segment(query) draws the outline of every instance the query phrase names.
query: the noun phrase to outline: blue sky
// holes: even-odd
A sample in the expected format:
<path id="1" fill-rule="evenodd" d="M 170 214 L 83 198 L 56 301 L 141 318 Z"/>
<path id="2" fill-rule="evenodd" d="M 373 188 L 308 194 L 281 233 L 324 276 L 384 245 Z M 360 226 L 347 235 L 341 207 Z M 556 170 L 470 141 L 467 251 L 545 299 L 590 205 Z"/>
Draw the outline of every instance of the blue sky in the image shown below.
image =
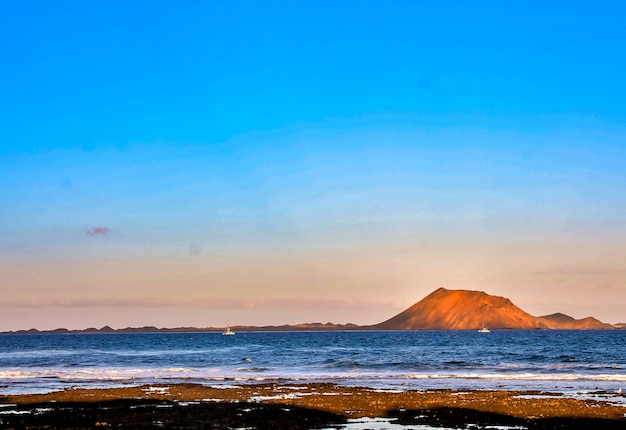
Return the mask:
<path id="1" fill-rule="evenodd" d="M 625 31 L 621 21 L 625 7 L 616 1 L 591 5 L 587 2 L 524 2 L 517 5 L 486 1 L 400 2 L 299 2 L 297 6 L 284 2 L 148 2 L 98 2 L 89 4 L 62 2 L 4 3 L 2 16 L 3 66 L 0 76 L 5 83 L 0 111 L 8 124 L 3 127 L 3 152 L 13 151 L 15 146 L 30 149 L 114 146 L 122 148 L 134 142 L 156 142 L 220 144 L 242 134 L 335 120 L 343 121 L 382 116 L 468 114 L 480 116 L 489 125 L 491 117 L 564 114 L 621 122 L 625 110 L 618 96 L 626 90 L 622 76 L 626 55 L 621 47 Z M 533 127 L 531 120 L 521 127 Z"/>
<path id="2" fill-rule="evenodd" d="M 4 2 L 0 7 L 0 122 L 0 272 L 5 312 L 0 327 L 112 325 L 220 325 L 225 320 L 256 324 L 326 320 L 372 324 L 400 310 L 439 287 L 480 289 L 506 297 L 535 314 L 563 311 L 579 318 L 591 314 L 612 322 L 625 320 L 626 295 L 619 258 L 624 255 L 626 162 L 625 49 L 624 5 L 620 2 L 490 2 L 486 1 L 398 2 L 63 2 Z M 108 227 L 107 235 L 86 235 L 92 227 Z"/>

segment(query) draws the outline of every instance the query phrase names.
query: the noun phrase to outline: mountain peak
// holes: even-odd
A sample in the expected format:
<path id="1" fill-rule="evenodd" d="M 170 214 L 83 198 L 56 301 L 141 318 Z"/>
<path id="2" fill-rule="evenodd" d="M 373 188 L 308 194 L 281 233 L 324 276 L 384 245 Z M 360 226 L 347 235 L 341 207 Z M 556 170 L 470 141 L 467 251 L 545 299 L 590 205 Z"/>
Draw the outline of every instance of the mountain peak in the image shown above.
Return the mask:
<path id="1" fill-rule="evenodd" d="M 404 311 L 386 321 L 370 327 L 374 329 L 391 330 L 472 330 L 484 327 L 492 329 L 536 329 L 540 328 L 561 329 L 607 329 L 615 327 L 590 317 L 578 320 L 564 314 L 560 313 L 538 317 L 531 315 L 514 305 L 508 298 L 490 295 L 482 291 L 466 290 L 451 290 L 441 287 L 434 291 L 423 299 Z"/>
<path id="2" fill-rule="evenodd" d="M 463 290 L 450 290 L 443 288 L 439 288 L 422 300 L 399 314 L 375 327 L 382 329 L 439 330 L 462 330 L 477 329 L 485 326 L 495 329 L 526 329 L 543 328 L 546 326 L 539 319 L 523 311 L 517 307 L 507 298 L 489 295 L 483 291 Z"/>
<path id="3" fill-rule="evenodd" d="M 558 323 L 570 323 L 576 321 L 573 317 L 566 315 L 562 313 L 553 313 L 555 314 L 546 315 L 539 318 L 543 318 L 542 319 Z"/>

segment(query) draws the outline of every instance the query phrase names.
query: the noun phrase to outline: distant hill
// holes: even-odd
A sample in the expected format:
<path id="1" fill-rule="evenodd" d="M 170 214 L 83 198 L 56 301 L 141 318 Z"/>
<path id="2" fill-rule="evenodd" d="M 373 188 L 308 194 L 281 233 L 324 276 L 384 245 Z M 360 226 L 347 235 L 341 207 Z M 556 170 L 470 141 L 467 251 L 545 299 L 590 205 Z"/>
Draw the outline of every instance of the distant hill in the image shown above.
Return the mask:
<path id="1" fill-rule="evenodd" d="M 440 288 L 399 314 L 381 323 L 369 326 L 360 326 L 353 324 L 313 323 L 273 326 L 235 326 L 230 328 L 235 331 L 320 331 L 343 330 L 474 330 L 484 327 L 491 329 L 551 329 L 574 330 L 603 329 L 626 329 L 626 324 L 622 323 L 613 325 L 607 324 L 591 317 L 579 319 L 560 313 L 536 317 L 529 314 L 516 306 L 507 298 L 489 295 L 484 292 L 467 290 L 450 290 Z M 223 328 L 210 327 L 206 328 L 185 327 L 173 328 L 159 328 L 152 326 L 134 328 L 112 329 L 109 325 L 100 329 L 92 328 L 81 330 L 70 330 L 62 328 L 54 330 L 44 331 L 33 329 L 4 333 L 23 334 L 88 334 L 158 332 L 221 332 Z"/>
<path id="2" fill-rule="evenodd" d="M 93 328 L 71 330 L 64 328 L 60 328 L 52 330 L 39 330 L 35 329 L 1 332 L 4 334 L 99 334 L 122 333 L 158 333 L 162 332 L 167 333 L 204 332 L 222 332 L 225 327 L 207 327 L 203 328 L 191 327 L 163 328 L 158 328 L 153 326 L 135 327 L 130 327 L 118 329 L 114 329 L 108 326 L 99 329 Z M 250 332 L 255 331 L 319 331 L 342 330 L 354 330 L 363 329 L 359 326 L 351 323 L 345 324 L 334 324 L 329 322 L 324 324 L 320 323 L 308 323 L 292 325 L 268 326 L 235 326 L 229 327 L 234 331 Z"/>
<path id="3" fill-rule="evenodd" d="M 389 330 L 472 330 L 484 327 L 491 329 L 610 329 L 614 327 L 591 317 L 579 320 L 560 313 L 539 317 L 532 316 L 515 305 L 507 298 L 489 295 L 481 291 L 459 290 L 448 290 L 444 288 L 440 288 L 401 313 L 379 324 L 370 327 L 374 329 Z"/>
<path id="4" fill-rule="evenodd" d="M 607 329 L 618 328 L 615 326 L 604 323 L 592 317 L 589 317 L 577 320 L 561 313 L 558 313 L 541 317 L 539 318 L 546 324 L 547 328 L 558 329 L 572 329 L 576 330 L 595 329 Z"/>
<path id="5" fill-rule="evenodd" d="M 554 313 L 554 314 L 542 316 L 541 319 L 549 323 L 550 324 L 570 324 L 576 321 L 573 317 L 560 313 Z"/>

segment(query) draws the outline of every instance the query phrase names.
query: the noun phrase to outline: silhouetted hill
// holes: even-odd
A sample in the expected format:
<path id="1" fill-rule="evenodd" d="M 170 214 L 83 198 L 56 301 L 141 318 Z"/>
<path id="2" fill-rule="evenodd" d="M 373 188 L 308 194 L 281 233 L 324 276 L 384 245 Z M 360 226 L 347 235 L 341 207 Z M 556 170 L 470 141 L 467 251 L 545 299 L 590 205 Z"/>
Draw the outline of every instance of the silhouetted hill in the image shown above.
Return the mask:
<path id="1" fill-rule="evenodd" d="M 106 325 L 100 329 L 92 328 L 74 330 L 70 330 L 63 328 L 52 330 L 38 330 L 34 328 L 28 330 L 24 330 L 1 332 L 3 334 L 97 334 L 120 333 L 152 333 L 163 332 L 168 333 L 201 332 L 222 332 L 225 327 L 208 327 L 202 328 L 192 327 L 158 328 L 153 326 L 135 327 L 129 327 L 118 329 L 114 329 Z M 362 327 L 351 323 L 345 324 L 334 324 L 329 322 L 327 323 L 307 323 L 292 325 L 268 326 L 232 326 L 231 329 L 236 332 L 273 331 L 318 331 L 341 330 L 356 330 L 363 329 Z"/>
<path id="2" fill-rule="evenodd" d="M 577 330 L 594 329 L 612 329 L 617 327 L 604 323 L 594 318 L 590 317 L 577 320 L 567 315 L 559 313 L 549 315 L 540 317 L 541 320 L 546 324 L 548 328 L 557 329 L 573 329 Z"/>
<path id="3" fill-rule="evenodd" d="M 554 313 L 554 314 L 542 316 L 538 318 L 547 321 L 557 324 L 567 324 L 572 323 L 576 321 L 573 317 L 566 315 L 562 313 Z"/>

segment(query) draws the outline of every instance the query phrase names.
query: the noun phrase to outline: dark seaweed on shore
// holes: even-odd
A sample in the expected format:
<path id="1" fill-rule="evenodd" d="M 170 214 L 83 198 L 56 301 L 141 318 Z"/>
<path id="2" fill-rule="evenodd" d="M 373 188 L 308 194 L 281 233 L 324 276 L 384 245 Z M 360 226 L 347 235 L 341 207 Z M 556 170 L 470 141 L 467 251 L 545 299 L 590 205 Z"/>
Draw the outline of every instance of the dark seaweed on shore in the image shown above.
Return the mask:
<path id="1" fill-rule="evenodd" d="M 626 420 L 613 420 L 597 418 L 554 417 L 546 418 L 535 417 L 523 418 L 488 412 L 484 412 L 466 408 L 459 408 L 443 407 L 430 409 L 410 410 L 403 409 L 390 411 L 387 416 L 394 419 L 394 423 L 408 426 L 413 425 L 427 425 L 435 428 L 440 427 L 460 429 L 482 429 L 493 428 L 498 426 L 509 427 L 531 430 L 588 430 L 592 429 L 605 430 L 626 430 Z"/>
<path id="2" fill-rule="evenodd" d="M 0 429 L 24 430 L 29 429 L 138 429 L 202 429 L 209 430 L 243 428 L 250 429 L 281 429 L 308 430 L 347 422 L 344 417 L 328 412 L 293 406 L 239 402 L 194 403 L 186 404 L 168 401 L 133 399 L 122 399 L 113 401 L 72 403 L 55 402 L 16 406 L 8 410 L 3 407 L 4 414 L 0 415 Z"/>

